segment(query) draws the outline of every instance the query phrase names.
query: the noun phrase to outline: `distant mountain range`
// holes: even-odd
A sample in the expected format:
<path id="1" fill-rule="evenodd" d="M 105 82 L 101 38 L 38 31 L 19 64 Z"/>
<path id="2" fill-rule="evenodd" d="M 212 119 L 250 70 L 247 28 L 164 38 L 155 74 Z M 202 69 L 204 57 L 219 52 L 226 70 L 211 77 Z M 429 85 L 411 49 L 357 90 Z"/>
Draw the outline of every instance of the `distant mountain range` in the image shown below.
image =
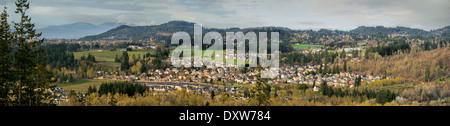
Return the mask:
<path id="1" fill-rule="evenodd" d="M 94 40 L 129 40 L 160 41 L 168 39 L 174 32 L 185 31 L 192 35 L 193 33 L 193 27 L 195 23 L 183 21 L 171 21 L 163 24 L 148 26 L 131 26 L 112 22 L 100 24 L 81 23 L 77 23 L 65 25 L 47 27 L 42 29 L 37 29 L 44 34 L 40 37 L 46 38 L 69 39 Z M 322 29 L 317 31 L 309 30 L 294 30 L 283 27 L 266 27 L 244 28 L 245 29 L 237 28 L 220 29 L 214 28 L 203 28 L 203 34 L 204 34 L 210 31 L 216 31 L 223 34 L 226 32 L 236 32 L 240 31 L 245 32 L 252 31 L 256 32 L 267 31 L 275 31 L 280 32 L 280 39 L 284 39 L 287 41 L 294 36 L 294 34 L 306 31 L 309 33 L 316 33 L 320 35 L 328 35 L 347 34 L 352 35 L 356 34 L 365 35 L 388 34 L 422 35 L 423 36 L 439 36 L 443 34 L 450 34 L 450 26 L 434 30 L 428 31 L 420 29 L 404 27 L 389 27 L 377 26 L 373 27 L 363 26 L 358 27 L 358 28 L 348 31 Z"/>
<path id="2" fill-rule="evenodd" d="M 95 24 L 79 22 L 77 23 L 70 24 L 55 26 L 50 26 L 45 28 L 39 29 L 37 29 L 38 32 L 42 32 L 42 34 L 41 38 L 46 38 L 50 39 L 54 38 L 59 39 L 76 39 L 81 38 L 85 36 L 92 35 L 96 35 L 104 32 L 124 24 L 123 23 L 119 23 L 109 22 L 101 24 Z"/>
<path id="3" fill-rule="evenodd" d="M 331 30 L 325 30 L 323 29 L 318 31 L 306 30 L 293 30 L 288 28 L 280 27 L 267 27 L 245 28 L 246 29 L 236 28 L 221 29 L 213 28 L 203 28 L 203 34 L 210 31 L 216 31 L 220 33 L 243 31 L 241 32 L 254 31 L 256 32 L 261 31 L 276 31 L 280 32 L 280 39 L 288 39 L 293 37 L 294 33 L 304 32 L 302 31 L 315 32 L 321 34 L 331 35 L 342 34 L 356 34 L 365 35 L 388 34 L 400 34 L 411 35 L 434 36 L 439 36 L 444 33 L 450 34 L 450 26 L 435 30 L 427 31 L 420 29 L 404 27 L 387 27 L 379 26 L 373 27 L 361 26 L 357 28 L 349 31 Z M 174 33 L 180 31 L 185 31 L 192 35 L 193 33 L 193 27 L 194 23 L 190 22 L 182 21 L 170 21 L 170 22 L 158 25 L 148 26 L 132 26 L 122 25 L 97 35 L 92 35 L 81 38 L 83 40 L 106 40 L 110 39 L 121 40 L 127 40 L 131 39 L 136 40 L 147 40 L 158 41 L 165 40 L 169 37 Z"/>

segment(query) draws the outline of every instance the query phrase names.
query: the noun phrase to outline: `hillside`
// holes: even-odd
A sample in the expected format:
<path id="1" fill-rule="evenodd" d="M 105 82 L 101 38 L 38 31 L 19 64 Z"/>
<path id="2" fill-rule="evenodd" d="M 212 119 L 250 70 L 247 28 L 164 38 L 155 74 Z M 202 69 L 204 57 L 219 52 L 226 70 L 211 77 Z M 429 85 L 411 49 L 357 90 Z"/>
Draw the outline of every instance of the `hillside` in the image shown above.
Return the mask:
<path id="1" fill-rule="evenodd" d="M 448 68 L 450 67 L 450 48 L 449 47 L 428 51 L 420 51 L 414 52 L 414 48 L 411 53 L 396 54 L 392 56 L 385 57 L 377 56 L 376 58 L 367 60 L 362 60 L 359 62 L 350 62 L 349 65 L 353 71 L 364 74 L 368 75 L 372 74 L 377 75 L 384 75 L 386 70 L 387 76 L 391 76 L 407 78 L 411 80 L 421 81 L 425 81 L 425 75 L 427 67 L 431 68 L 430 69 L 430 76 L 431 82 L 443 78 L 448 79 L 450 71 Z"/>
<path id="2" fill-rule="evenodd" d="M 87 36 L 80 39 L 83 40 L 96 40 L 105 39 L 126 40 L 130 39 L 145 40 L 164 40 L 169 36 L 174 33 L 180 31 L 185 31 L 189 32 L 190 30 L 192 33 L 194 23 L 187 22 L 181 21 L 172 21 L 167 23 L 159 25 L 149 26 L 132 26 L 122 25 L 113 29 L 107 31 L 103 33 L 97 35 Z"/>
<path id="3" fill-rule="evenodd" d="M 357 28 L 349 31 L 350 33 L 354 34 L 371 35 L 375 35 L 380 33 L 383 34 L 399 34 L 414 35 L 431 36 L 435 35 L 431 33 L 431 32 L 420 29 L 411 28 L 405 27 L 399 27 L 401 26 L 395 27 L 387 27 L 381 26 L 371 27 L 361 26 Z"/>
<path id="4" fill-rule="evenodd" d="M 271 27 L 239 28 L 230 28 L 226 29 L 212 28 L 203 28 L 203 34 L 210 31 L 217 31 L 223 35 L 227 32 L 235 32 L 240 31 L 245 32 L 252 31 L 256 32 L 269 31 L 267 32 L 273 31 L 280 32 L 280 41 L 298 42 L 302 43 L 306 41 L 311 44 L 317 43 L 321 37 L 326 36 L 356 35 L 376 35 L 381 34 L 385 35 L 390 34 L 418 35 L 425 36 L 439 36 L 443 34 L 449 30 L 450 26 L 430 31 L 426 31 L 421 29 L 410 28 L 406 27 L 382 27 L 384 26 L 371 27 L 361 26 L 357 28 L 349 31 L 330 30 L 322 29 L 318 31 L 308 30 L 293 30 L 288 28 L 280 27 Z M 189 33 L 189 34 L 193 34 L 193 22 L 179 21 L 171 21 L 166 23 L 158 25 L 146 26 L 131 26 L 123 25 L 109 30 L 103 33 L 96 35 L 85 36 L 80 40 L 127 40 L 158 41 L 162 41 L 166 40 L 174 33 L 180 31 L 185 31 Z M 302 36 L 307 38 L 305 39 L 298 38 Z"/>
<path id="5" fill-rule="evenodd" d="M 446 27 L 434 30 L 431 30 L 432 33 L 436 35 L 441 35 L 442 37 L 446 37 L 448 40 L 450 37 L 450 26 L 446 26 Z"/>
<path id="6" fill-rule="evenodd" d="M 98 35 L 87 36 L 80 39 L 83 40 L 127 40 L 131 39 L 135 40 L 152 41 L 163 41 L 169 38 L 172 34 L 176 32 L 183 31 L 187 32 L 192 35 L 194 31 L 193 32 L 194 23 L 190 22 L 182 21 L 172 21 L 160 25 L 146 26 L 132 26 L 122 25 L 116 28 L 107 31 Z M 275 31 L 280 32 L 280 39 L 284 38 L 289 39 L 292 37 L 290 29 L 282 27 L 261 27 L 241 29 L 239 28 L 220 29 L 216 28 L 207 28 L 203 27 L 203 34 L 212 31 L 218 32 L 223 35 L 227 32 L 236 32 L 240 31 L 244 32 L 251 31 L 257 32 L 264 31 Z"/>

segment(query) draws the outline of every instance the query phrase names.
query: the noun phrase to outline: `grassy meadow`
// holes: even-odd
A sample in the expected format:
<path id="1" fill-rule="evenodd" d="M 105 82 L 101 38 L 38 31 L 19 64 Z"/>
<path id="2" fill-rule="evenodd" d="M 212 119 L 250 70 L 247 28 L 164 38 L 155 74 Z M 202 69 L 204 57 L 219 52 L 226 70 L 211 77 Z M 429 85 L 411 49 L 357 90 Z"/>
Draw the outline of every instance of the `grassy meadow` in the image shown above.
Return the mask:
<path id="1" fill-rule="evenodd" d="M 295 49 L 308 49 L 308 47 L 311 49 L 320 49 L 324 46 L 323 45 L 319 45 L 309 44 L 295 44 L 297 45 L 293 45 L 291 46 Z"/>
<path id="2" fill-rule="evenodd" d="M 71 83 L 57 84 L 57 87 L 61 87 L 65 89 L 67 91 L 73 90 L 83 92 L 87 92 L 88 87 L 91 86 L 96 86 L 98 90 L 102 82 L 106 82 L 109 80 L 101 80 L 93 79 L 89 79 L 87 80 L 82 80 L 77 82 Z"/>
<path id="3" fill-rule="evenodd" d="M 120 63 L 118 63 L 114 62 L 115 58 L 115 57 L 117 54 L 120 58 L 123 52 L 121 51 L 104 51 L 92 50 L 90 51 L 74 52 L 74 55 L 76 59 L 80 59 L 83 55 L 86 56 L 89 54 L 95 56 L 96 61 L 101 62 L 102 62 L 107 66 L 120 66 Z M 136 56 L 141 55 L 141 58 L 144 54 L 151 53 L 153 52 L 141 51 L 128 51 L 128 54 L 131 58 L 132 54 Z"/>

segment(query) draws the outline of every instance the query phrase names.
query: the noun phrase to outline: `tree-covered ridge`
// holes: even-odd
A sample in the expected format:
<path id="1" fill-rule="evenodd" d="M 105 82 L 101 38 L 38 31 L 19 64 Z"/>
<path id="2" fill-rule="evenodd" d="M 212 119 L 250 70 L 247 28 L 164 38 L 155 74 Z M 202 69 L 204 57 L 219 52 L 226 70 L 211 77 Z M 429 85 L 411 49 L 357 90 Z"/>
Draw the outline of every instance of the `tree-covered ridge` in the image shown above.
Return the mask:
<path id="1" fill-rule="evenodd" d="M 105 39 L 126 40 L 132 39 L 137 40 L 164 40 L 170 35 L 176 32 L 180 31 L 184 31 L 188 32 L 189 31 L 193 31 L 193 23 L 186 22 L 182 21 L 172 21 L 167 23 L 159 25 L 149 26 L 132 26 L 122 25 L 116 28 L 110 30 L 101 34 L 97 35 L 87 36 L 80 39 L 83 40 L 94 40 Z"/>
<path id="2" fill-rule="evenodd" d="M 349 31 L 353 34 L 367 35 L 386 34 L 400 34 L 413 35 L 432 36 L 432 34 L 428 31 L 422 30 L 422 29 L 403 27 L 399 26 L 395 27 L 389 27 L 379 26 L 373 27 L 361 26 L 357 28 Z"/>
<path id="3" fill-rule="evenodd" d="M 211 31 L 215 31 L 225 35 L 225 32 L 236 32 L 241 31 L 245 33 L 251 31 L 258 32 L 262 31 L 271 32 L 280 32 L 280 38 L 287 42 L 310 42 L 317 41 L 321 38 L 328 36 L 358 35 L 373 36 L 371 35 L 386 36 L 391 34 L 408 35 L 416 35 L 428 37 L 435 36 L 439 36 L 445 33 L 448 34 L 448 30 L 449 26 L 439 29 L 427 31 L 421 29 L 404 27 L 399 26 L 395 27 L 391 27 L 377 26 L 375 27 L 361 26 L 357 28 L 349 31 L 335 30 L 321 29 L 317 31 L 311 30 L 293 30 L 288 28 L 280 27 L 267 27 L 241 28 L 230 28 L 226 29 L 212 28 L 203 28 L 203 34 Z M 127 40 L 132 39 L 132 40 L 155 41 L 164 41 L 174 33 L 176 32 L 183 31 L 187 32 L 192 35 L 194 22 L 178 21 L 171 21 L 166 23 L 158 25 L 148 26 L 131 26 L 123 25 L 110 30 L 101 34 L 97 35 L 87 36 L 80 39 L 83 40 Z M 354 36 L 353 39 L 358 39 L 358 37 Z"/>
<path id="4" fill-rule="evenodd" d="M 431 30 L 431 31 L 434 35 L 449 36 L 450 36 L 450 26 L 446 26 L 446 27 L 434 30 Z"/>
<path id="5" fill-rule="evenodd" d="M 145 41 L 158 41 L 156 42 L 166 41 L 170 40 L 171 35 L 176 32 L 183 31 L 193 35 L 194 29 L 194 23 L 190 22 L 182 21 L 172 21 L 160 25 L 146 26 L 131 26 L 123 25 L 98 35 L 87 36 L 80 39 L 83 40 L 130 40 L 130 39 L 138 41 L 138 40 Z M 261 32 L 280 32 L 280 39 L 288 38 L 288 39 L 292 37 L 290 30 L 286 28 L 280 27 L 267 27 L 247 28 L 243 29 L 237 28 L 222 29 L 214 28 L 207 28 L 203 27 L 203 34 L 214 31 L 221 33 L 224 37 L 226 32 L 236 32 L 241 31 L 246 33 L 247 32 L 252 31 L 256 33 Z"/>

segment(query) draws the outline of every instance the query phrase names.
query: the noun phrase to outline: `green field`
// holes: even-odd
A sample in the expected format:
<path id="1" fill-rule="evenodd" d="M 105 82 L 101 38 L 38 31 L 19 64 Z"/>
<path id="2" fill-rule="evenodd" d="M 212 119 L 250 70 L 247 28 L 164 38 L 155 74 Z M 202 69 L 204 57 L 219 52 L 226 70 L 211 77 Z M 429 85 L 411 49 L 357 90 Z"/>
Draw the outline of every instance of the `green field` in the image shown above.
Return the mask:
<path id="1" fill-rule="evenodd" d="M 323 45 L 319 45 L 309 44 L 296 44 L 298 45 L 293 45 L 291 46 L 295 49 L 308 49 L 308 47 L 311 49 L 320 49 L 324 46 Z"/>
<path id="2" fill-rule="evenodd" d="M 67 91 L 73 90 L 83 92 L 87 92 L 87 88 L 88 90 L 89 86 L 93 86 L 95 85 L 97 89 L 99 88 L 102 82 L 105 82 L 109 80 L 100 80 L 90 79 L 88 80 L 82 80 L 78 82 L 70 83 L 61 84 L 57 84 L 57 87 L 61 87 L 65 89 Z"/>
<path id="3" fill-rule="evenodd" d="M 72 83 L 68 83 L 56 84 L 57 87 L 64 87 L 74 85 L 76 85 L 89 82 L 91 80 L 83 80 L 76 82 Z"/>
<path id="4" fill-rule="evenodd" d="M 362 43 L 357 43 L 359 46 L 366 45 L 368 44 L 365 42 L 360 42 Z"/>
<path id="5" fill-rule="evenodd" d="M 119 63 L 114 63 L 115 57 L 117 54 L 120 58 L 123 52 L 121 51 L 99 51 L 95 50 L 91 51 L 75 52 L 74 52 L 74 55 L 76 59 L 80 59 L 82 55 L 86 56 L 89 54 L 95 56 L 96 61 L 101 62 L 102 62 L 107 66 L 118 66 L 121 64 Z M 142 51 L 128 51 L 129 58 L 130 57 L 133 55 L 138 56 L 140 53 L 141 57 L 145 54 L 149 53 L 150 52 Z M 150 53 L 152 53 L 151 51 Z"/>

